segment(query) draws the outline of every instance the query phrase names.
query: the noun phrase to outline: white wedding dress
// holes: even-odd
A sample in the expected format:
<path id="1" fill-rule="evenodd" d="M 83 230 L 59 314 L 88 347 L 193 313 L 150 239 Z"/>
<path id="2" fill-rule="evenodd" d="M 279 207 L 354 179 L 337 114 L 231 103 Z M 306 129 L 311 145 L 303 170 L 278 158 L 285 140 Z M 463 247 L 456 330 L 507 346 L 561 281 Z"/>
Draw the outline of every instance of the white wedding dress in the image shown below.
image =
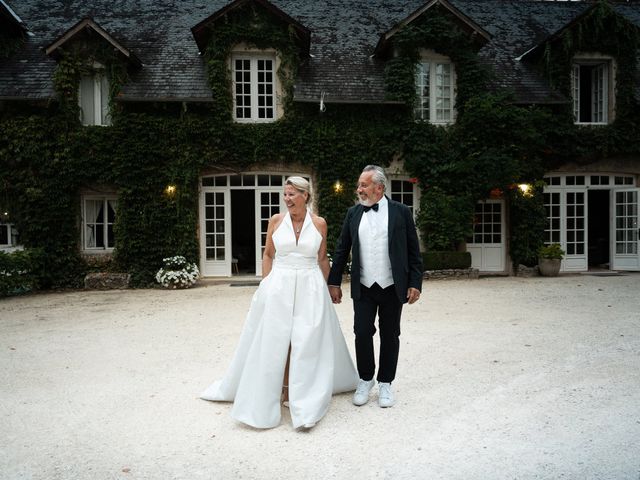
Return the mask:
<path id="1" fill-rule="evenodd" d="M 297 244 L 290 216 L 288 212 L 272 236 L 276 251 L 272 271 L 263 279 L 254 295 L 234 357 L 224 377 L 207 388 L 201 395 L 202 399 L 216 401 L 234 401 L 230 415 L 237 420 L 257 428 L 270 428 L 279 425 L 281 418 L 281 395 L 288 350 L 291 344 L 288 388 L 290 413 L 294 428 L 318 422 L 328 410 L 332 394 L 354 390 L 358 380 L 358 376 L 343 336 L 327 286 L 317 262 L 317 257 L 322 238 L 307 212 Z"/>

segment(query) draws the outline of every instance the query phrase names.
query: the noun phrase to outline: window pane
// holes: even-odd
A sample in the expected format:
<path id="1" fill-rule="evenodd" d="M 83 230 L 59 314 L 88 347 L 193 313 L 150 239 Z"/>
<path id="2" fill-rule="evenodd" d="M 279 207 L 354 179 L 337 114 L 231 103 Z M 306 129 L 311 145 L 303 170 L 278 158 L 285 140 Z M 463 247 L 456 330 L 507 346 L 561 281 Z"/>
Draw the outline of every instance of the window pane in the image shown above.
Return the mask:
<path id="1" fill-rule="evenodd" d="M 103 200 L 85 200 L 85 248 L 95 248 L 104 246 L 101 242 L 103 235 L 103 230 L 104 226 L 102 221 L 103 215 Z"/>
<path id="2" fill-rule="evenodd" d="M 9 230 L 8 225 L 4 224 L 0 224 L 0 245 L 8 245 L 9 243 Z"/>
<path id="3" fill-rule="evenodd" d="M 95 103 L 94 99 L 95 93 L 95 84 L 93 76 L 83 76 L 80 81 L 79 98 L 81 121 L 83 125 L 95 125 Z"/>
<path id="4" fill-rule="evenodd" d="M 101 125 L 111 125 L 111 120 L 109 106 L 109 81 L 105 75 L 101 75 L 99 78 L 100 90 L 101 121 Z"/>
<path id="5" fill-rule="evenodd" d="M 274 105 L 273 98 L 274 85 L 273 84 L 273 61 L 266 59 L 257 61 L 257 104 L 259 107 L 257 110 L 257 119 L 267 119 L 274 118 L 275 112 L 273 106 Z"/>
<path id="6" fill-rule="evenodd" d="M 427 61 L 422 63 L 418 63 L 416 75 L 416 105 L 414 109 L 415 113 L 415 118 L 419 120 L 429 120 L 430 116 L 429 107 L 430 109 L 430 65 Z"/>

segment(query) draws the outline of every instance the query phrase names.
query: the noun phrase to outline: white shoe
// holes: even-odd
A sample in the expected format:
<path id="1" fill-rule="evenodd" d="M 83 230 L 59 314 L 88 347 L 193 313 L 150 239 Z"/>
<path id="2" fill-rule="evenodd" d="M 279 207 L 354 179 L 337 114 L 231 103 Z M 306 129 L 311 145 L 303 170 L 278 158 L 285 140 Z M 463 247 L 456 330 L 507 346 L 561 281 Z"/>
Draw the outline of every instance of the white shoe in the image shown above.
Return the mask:
<path id="1" fill-rule="evenodd" d="M 395 404 L 395 400 L 393 392 L 391 387 L 391 383 L 379 382 L 379 391 L 378 402 L 380 407 L 384 408 L 391 407 Z"/>
<path id="2" fill-rule="evenodd" d="M 353 404 L 359 406 L 366 404 L 369 400 L 369 394 L 371 390 L 375 383 L 374 379 L 367 381 L 360 379 L 357 386 L 356 390 L 353 396 Z"/>

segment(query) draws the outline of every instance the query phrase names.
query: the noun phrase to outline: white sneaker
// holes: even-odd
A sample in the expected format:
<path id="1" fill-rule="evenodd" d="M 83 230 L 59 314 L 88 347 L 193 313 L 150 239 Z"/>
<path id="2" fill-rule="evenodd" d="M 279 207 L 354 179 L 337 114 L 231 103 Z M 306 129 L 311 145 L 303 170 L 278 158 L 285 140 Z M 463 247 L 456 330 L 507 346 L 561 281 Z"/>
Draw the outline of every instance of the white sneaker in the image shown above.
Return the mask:
<path id="1" fill-rule="evenodd" d="M 395 404 L 395 400 L 393 392 L 390 383 L 386 383 L 380 382 L 379 385 L 379 391 L 378 402 L 380 407 L 384 408 L 391 407 Z"/>
<path id="2" fill-rule="evenodd" d="M 356 390 L 353 396 L 353 404 L 359 406 L 366 404 L 369 400 L 369 394 L 371 390 L 375 383 L 374 379 L 367 381 L 360 379 L 357 386 Z"/>

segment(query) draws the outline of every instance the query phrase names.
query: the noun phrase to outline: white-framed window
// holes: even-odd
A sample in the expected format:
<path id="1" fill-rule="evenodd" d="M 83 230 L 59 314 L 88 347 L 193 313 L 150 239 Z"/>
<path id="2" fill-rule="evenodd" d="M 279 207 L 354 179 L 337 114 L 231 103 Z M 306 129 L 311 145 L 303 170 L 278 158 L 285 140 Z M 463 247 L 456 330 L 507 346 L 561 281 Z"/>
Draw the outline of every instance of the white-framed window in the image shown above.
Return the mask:
<path id="1" fill-rule="evenodd" d="M 455 71 L 454 66 L 445 56 L 435 58 L 424 58 L 417 64 L 416 75 L 416 102 L 414 113 L 416 120 L 426 121 L 436 124 L 452 124 L 455 120 Z"/>
<path id="2" fill-rule="evenodd" d="M 593 60 L 579 59 L 572 64 L 572 89 L 574 121 L 578 124 L 608 124 L 610 120 L 610 112 L 613 102 L 613 91 L 611 77 L 612 61 L 603 59 Z"/>
<path id="3" fill-rule="evenodd" d="M 238 54 L 232 56 L 232 68 L 234 111 L 234 119 L 239 122 L 273 122 L 276 118 L 276 87 L 275 56 L 267 55 L 242 55 Z"/>
<path id="4" fill-rule="evenodd" d="M 111 125 L 109 105 L 109 81 L 103 70 L 96 70 L 93 75 L 82 76 L 80 80 L 78 98 L 80 109 L 80 120 L 83 125 Z"/>
<path id="5" fill-rule="evenodd" d="M 82 239 L 84 251 L 112 251 L 115 245 L 114 232 L 113 228 L 116 220 L 117 196 L 98 196 L 88 195 L 83 197 L 82 202 Z"/>
<path id="6" fill-rule="evenodd" d="M 18 233 L 16 228 L 10 223 L 0 220 L 0 248 L 8 248 L 17 246 L 17 241 Z"/>
<path id="7" fill-rule="evenodd" d="M 501 244 L 503 240 L 503 227 L 502 202 L 498 201 L 485 201 L 476 203 L 473 222 L 473 235 L 466 241 L 470 244 L 475 244 L 479 245 L 484 244 L 488 245 L 493 244 Z"/>
<path id="8" fill-rule="evenodd" d="M 416 218 L 419 203 L 417 183 L 415 179 L 405 178 L 390 178 L 390 198 L 403 204 L 409 207 L 414 218 Z"/>

